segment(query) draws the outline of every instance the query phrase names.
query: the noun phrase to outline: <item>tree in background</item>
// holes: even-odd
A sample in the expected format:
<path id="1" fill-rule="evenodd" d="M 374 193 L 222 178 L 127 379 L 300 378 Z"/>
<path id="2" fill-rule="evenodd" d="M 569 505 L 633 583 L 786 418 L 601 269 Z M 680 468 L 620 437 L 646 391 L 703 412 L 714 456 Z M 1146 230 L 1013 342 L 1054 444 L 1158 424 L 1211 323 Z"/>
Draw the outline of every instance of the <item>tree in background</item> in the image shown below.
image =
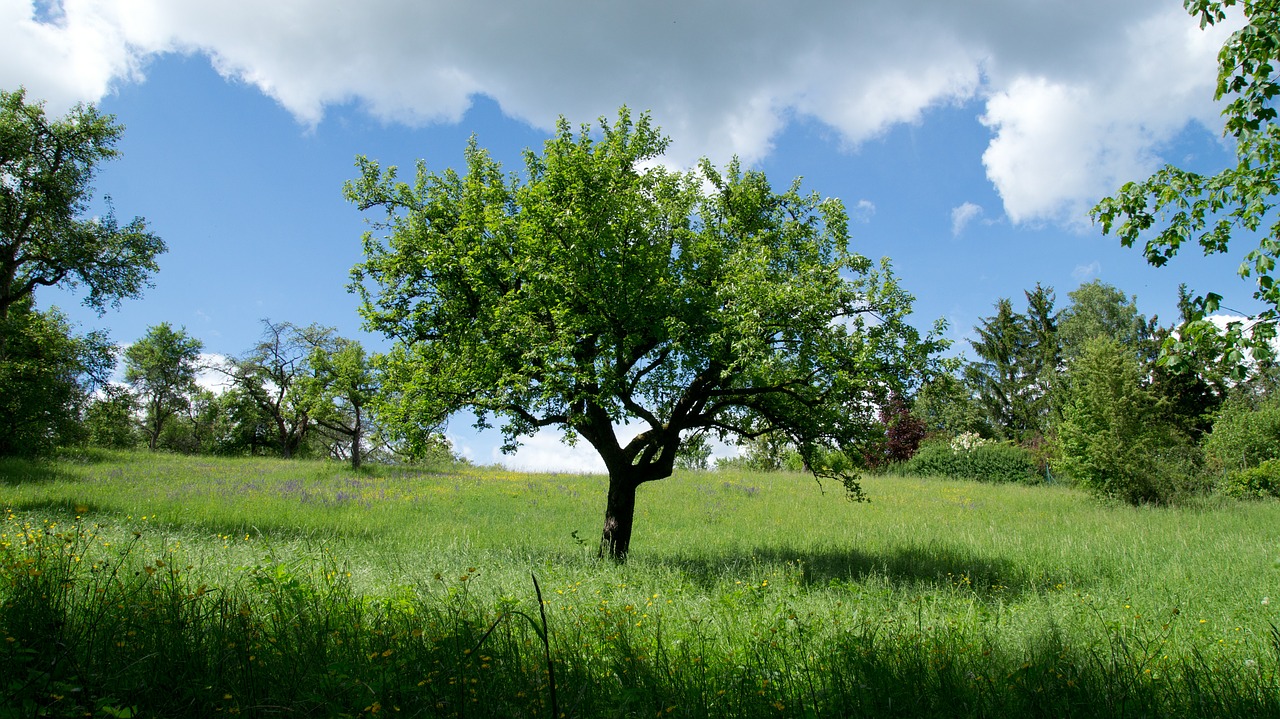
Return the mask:
<path id="1" fill-rule="evenodd" d="M 84 412 L 84 427 L 87 443 L 92 446 L 113 449 L 129 449 L 137 446 L 139 439 L 135 415 L 140 408 L 137 400 L 126 388 L 104 383 L 101 395 L 91 398 Z"/>
<path id="2" fill-rule="evenodd" d="M 312 426 L 311 399 L 303 386 L 311 371 L 310 361 L 314 350 L 331 342 L 333 329 L 316 324 L 300 327 L 287 322 L 273 322 L 264 318 L 262 338 L 248 353 L 234 362 L 231 371 L 231 379 L 235 386 L 254 402 L 261 413 L 269 419 L 273 444 L 281 457 L 292 458 L 299 453 Z"/>
<path id="3" fill-rule="evenodd" d="M 999 438 L 1016 440 L 1033 435 L 1041 430 L 1044 393 L 1039 384 L 1041 368 L 1038 361 L 1042 355 L 1026 317 L 1014 311 L 1011 300 L 1002 297 L 996 304 L 996 314 L 983 319 L 974 329 L 976 338 L 969 341 L 979 359 L 965 366 L 964 380 L 974 391 L 992 432 Z"/>
<path id="4" fill-rule="evenodd" d="M 1267 307 L 1248 322 L 1233 323 L 1223 335 L 1206 317 L 1221 308 L 1222 295 L 1209 291 L 1191 298 L 1192 318 L 1179 335 L 1167 337 L 1163 348 L 1165 360 L 1177 365 L 1190 349 L 1222 356 L 1238 378 L 1247 373 L 1246 350 L 1258 361 L 1272 358 L 1271 340 L 1276 337 L 1276 325 L 1280 318 L 1280 285 L 1273 274 L 1280 251 L 1280 219 L 1274 211 L 1280 186 L 1275 180 L 1280 172 L 1280 137 L 1275 100 L 1280 91 L 1275 69 L 1280 57 L 1280 7 L 1269 0 L 1185 0 L 1187 11 L 1200 18 L 1201 28 L 1226 20 L 1225 8 L 1240 7 L 1246 24 L 1230 36 L 1218 55 L 1218 80 L 1214 99 L 1228 101 L 1223 111 L 1225 136 L 1231 137 L 1236 151 L 1237 164 L 1209 177 L 1168 165 L 1141 182 L 1127 182 L 1114 196 L 1102 199 L 1091 212 L 1105 233 L 1115 232 L 1125 247 L 1142 240 L 1146 259 L 1154 266 L 1164 266 L 1186 244 L 1197 244 L 1206 255 L 1227 252 L 1232 239 L 1242 233 L 1259 238 L 1257 247 L 1244 254 L 1238 274 L 1256 279 L 1254 297 Z"/>
<path id="5" fill-rule="evenodd" d="M 1063 393 L 1062 419 L 1056 431 L 1058 449 L 1055 467 L 1091 492 L 1135 504 L 1167 502 L 1179 493 L 1180 455 L 1188 443 L 1169 424 L 1161 420 L 1157 398 L 1143 385 L 1143 366 L 1130 349 L 1112 337 L 1097 335 L 1087 340 L 1071 360 Z"/>
<path id="6" fill-rule="evenodd" d="M 525 152 L 526 179 L 511 178 L 473 141 L 466 150 L 467 174 L 428 172 L 421 162 L 413 185 L 397 181 L 395 170 L 360 157 L 359 178 L 347 184 L 346 195 L 361 208 L 386 211 L 374 225 L 388 236 L 364 235 L 365 261 L 352 270 L 367 326 L 396 340 L 385 361 L 399 396 L 433 422 L 463 407 L 502 418 L 507 447 L 545 426 L 588 441 L 602 457 L 610 475 L 600 552 L 622 561 L 629 553 L 637 487 L 670 476 L 684 436 L 700 430 L 749 438 L 781 434 L 794 444 L 815 473 L 824 473 L 815 456 L 826 445 L 856 448 L 879 430 L 874 411 L 895 390 L 905 392 L 929 373 L 931 355 L 945 343 L 920 336 L 906 321 L 912 298 L 898 286 L 888 268 L 848 252 L 847 217 L 840 202 L 800 194 L 797 186 L 778 194 L 760 172 L 743 171 L 735 161 L 723 172 L 703 161 L 699 173 L 676 173 L 654 164 L 668 144 L 643 114 L 636 123 L 624 107 L 615 123 L 575 133 L 563 118 L 541 154 Z M 628 420 L 644 428 L 624 444 L 614 428 Z M 856 475 L 832 472 L 856 498 L 861 495 Z"/>
<path id="7" fill-rule="evenodd" d="M 46 117 L 43 103 L 27 104 L 24 89 L 13 92 L 0 91 L 0 186 L 0 319 L 7 317 L 14 303 L 29 297 L 40 286 L 84 287 L 87 292 L 84 303 L 101 311 L 125 298 L 138 296 L 158 267 L 154 258 L 166 250 L 163 241 L 148 231 L 144 220 L 136 218 L 121 228 L 110 209 L 99 217 L 85 218 L 92 190 L 91 182 L 99 164 L 118 155 L 113 146 L 124 130 L 110 115 L 100 115 L 92 105 L 79 105 L 59 120 Z"/>
<path id="8" fill-rule="evenodd" d="M 166 424 L 176 415 L 189 407 L 192 395 L 196 389 L 196 377 L 199 367 L 199 356 L 203 346 L 200 341 L 187 335 L 185 329 L 175 330 L 166 322 L 150 328 L 146 336 L 125 349 L 125 379 L 138 395 L 145 413 L 143 428 L 148 440 L 148 446 L 153 452 L 157 449 Z"/>
<path id="9" fill-rule="evenodd" d="M 336 337 L 325 345 L 313 348 L 309 362 L 312 374 L 304 380 L 302 390 L 307 396 L 313 422 L 337 437 L 349 456 L 352 468 L 357 470 L 361 467 L 363 445 L 367 444 L 372 426 L 371 406 L 380 388 L 381 380 L 364 348 L 356 341 Z"/>
<path id="10" fill-rule="evenodd" d="M 1132 352 L 1144 362 L 1154 360 L 1156 349 L 1152 341 L 1156 321 L 1149 322 L 1137 309 L 1136 296 L 1127 297 L 1114 286 L 1096 280 L 1083 284 L 1069 294 L 1070 304 L 1061 313 L 1057 335 L 1062 353 L 1069 359 L 1079 355 L 1088 341 L 1100 337 L 1110 338 Z"/>
<path id="11" fill-rule="evenodd" d="M 95 388 L 107 381 L 115 361 L 115 349 L 104 334 L 98 332 L 76 337 L 65 317 L 55 309 L 44 312 L 34 311 L 29 295 L 12 304 L 7 315 L 0 320 L 0 456 L 20 455 L 29 456 L 46 453 L 57 446 L 81 441 L 80 416 Z"/>

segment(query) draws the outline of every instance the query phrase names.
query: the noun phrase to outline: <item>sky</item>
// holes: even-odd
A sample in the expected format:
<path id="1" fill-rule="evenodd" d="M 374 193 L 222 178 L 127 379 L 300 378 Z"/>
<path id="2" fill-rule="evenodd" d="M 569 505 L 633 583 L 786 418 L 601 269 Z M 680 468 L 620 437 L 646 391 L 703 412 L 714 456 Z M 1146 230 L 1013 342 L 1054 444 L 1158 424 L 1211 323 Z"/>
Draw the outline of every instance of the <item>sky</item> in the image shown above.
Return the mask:
<path id="1" fill-rule="evenodd" d="M 169 244 L 152 289 L 99 317 L 74 292 L 43 290 L 36 303 L 59 306 L 84 329 L 105 328 L 118 343 L 131 343 L 160 321 L 184 327 L 214 356 L 244 354 L 259 337 L 262 319 L 327 325 L 378 350 L 387 342 L 364 331 L 348 286 L 350 268 L 360 261 L 364 216 L 341 196 L 358 154 L 408 170 L 421 158 L 433 171 L 459 166 L 471 135 L 510 171 L 522 170 L 521 151 L 540 148 L 560 115 L 576 125 L 614 116 L 621 105 L 647 112 L 672 140 L 666 163 L 687 168 L 703 156 L 722 166 L 733 156 L 765 172 L 778 189 L 800 176 L 804 190 L 842 199 L 852 219 L 850 248 L 871 258 L 890 257 L 901 284 L 916 296 L 915 317 L 921 330 L 943 318 L 955 352 L 966 351 L 973 328 L 1003 296 L 1022 306 L 1022 292 L 1040 283 L 1055 288 L 1060 308 L 1080 283 L 1099 279 L 1137 297 L 1140 311 L 1172 321 L 1179 283 L 1219 292 L 1233 312 L 1253 313 L 1252 285 L 1235 277 L 1241 254 L 1206 258 L 1187 252 L 1159 270 L 1092 224 L 1087 211 L 1101 198 L 1167 163 L 1211 173 L 1233 158 L 1213 96 L 1217 53 L 1231 25 L 1202 30 L 1178 0 L 913 0 L 812 0 L 802 4 L 760 0 L 543 0 L 539 2 L 417 0 L 0 0 L 0 89 L 23 87 L 57 116 L 79 102 L 94 103 L 126 127 L 118 158 L 103 166 L 95 181 L 95 208 L 109 195 L 121 221 L 140 215 Z M 587 445 L 565 448 L 553 431 L 530 439 L 515 457 L 499 455 L 497 433 L 478 433 L 460 416 L 447 429 L 458 450 L 474 461 L 530 469 L 598 472 L 603 466 Z"/>

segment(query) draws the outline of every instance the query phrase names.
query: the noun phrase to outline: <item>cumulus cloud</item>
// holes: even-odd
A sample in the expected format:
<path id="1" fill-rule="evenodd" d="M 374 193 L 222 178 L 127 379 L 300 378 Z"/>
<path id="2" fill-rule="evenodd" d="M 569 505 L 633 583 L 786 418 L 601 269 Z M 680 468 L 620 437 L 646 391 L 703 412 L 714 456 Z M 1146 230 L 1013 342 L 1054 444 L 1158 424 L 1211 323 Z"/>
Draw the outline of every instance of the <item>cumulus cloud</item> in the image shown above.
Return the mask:
<path id="1" fill-rule="evenodd" d="M 982 207 L 976 204 L 970 202 L 966 202 L 954 208 L 951 210 L 952 230 L 952 235 L 958 237 L 972 221 L 979 218 L 983 213 Z"/>
<path id="2" fill-rule="evenodd" d="M 993 134 L 983 161 L 1012 222 L 1081 221 L 1082 209 L 1121 181 L 1154 167 L 1159 147 L 1192 120 L 1212 123 L 1214 55 L 1225 29 L 1203 32 L 1178 4 L 1163 0 L 1054 0 L 1050 2 L 922 0 L 915 2 L 815 0 L 800 7 L 766 0 L 728 0 L 584 3 L 568 0 L 534 3 L 395 0 L 275 0 L 0 0 L 0 87 L 23 84 L 58 110 L 77 100 L 97 100 L 120 84 L 141 80 L 150 59 L 165 52 L 206 56 L 223 76 L 255 86 L 308 125 L 320 122 L 328 106 L 353 102 L 379 118 L 408 124 L 458 121 L 477 94 L 492 97 L 507 115 L 547 129 L 561 113 L 576 121 L 612 114 L 621 103 L 650 111 L 674 141 L 670 161 L 683 165 L 704 154 L 721 163 L 732 153 L 751 163 L 767 156 L 778 133 L 794 118 L 811 118 L 827 125 L 851 148 L 899 124 L 923 121 L 932 107 L 976 100 L 986 103 L 982 118 Z"/>

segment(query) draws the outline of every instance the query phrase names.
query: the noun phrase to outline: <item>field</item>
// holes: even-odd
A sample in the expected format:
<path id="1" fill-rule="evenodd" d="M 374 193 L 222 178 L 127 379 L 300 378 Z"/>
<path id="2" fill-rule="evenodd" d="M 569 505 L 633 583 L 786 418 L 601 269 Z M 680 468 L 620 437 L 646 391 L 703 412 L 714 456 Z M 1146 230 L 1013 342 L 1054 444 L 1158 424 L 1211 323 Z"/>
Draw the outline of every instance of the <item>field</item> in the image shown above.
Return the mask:
<path id="1" fill-rule="evenodd" d="M 1102 505 L 1067 487 L 991 485 L 905 477 L 866 477 L 869 504 L 853 504 L 803 474 L 686 473 L 640 488 L 631 560 L 624 567 L 594 558 L 606 487 L 602 476 L 524 474 L 466 467 L 348 469 L 325 463 L 98 453 L 43 464 L 0 462 L 0 716 L 456 716 L 551 717 L 1280 716 L 1280 502 L 1220 503 L 1165 509 Z"/>

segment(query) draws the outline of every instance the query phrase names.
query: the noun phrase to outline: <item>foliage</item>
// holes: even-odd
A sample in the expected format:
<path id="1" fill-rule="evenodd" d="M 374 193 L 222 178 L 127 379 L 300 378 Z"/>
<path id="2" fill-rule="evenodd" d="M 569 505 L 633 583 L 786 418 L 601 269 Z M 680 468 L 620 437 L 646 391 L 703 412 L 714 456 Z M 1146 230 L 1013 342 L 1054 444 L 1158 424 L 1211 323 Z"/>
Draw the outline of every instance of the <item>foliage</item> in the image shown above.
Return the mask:
<path id="1" fill-rule="evenodd" d="M 1280 459 L 1266 459 L 1256 466 L 1244 468 L 1227 474 L 1219 486 L 1220 490 L 1228 496 L 1240 499 L 1254 499 L 1268 497 L 1280 497 Z"/>
<path id="2" fill-rule="evenodd" d="M 318 398 L 308 391 L 307 379 L 312 375 L 311 359 L 314 351 L 331 347 L 333 329 L 316 324 L 300 327 L 288 322 L 274 322 L 264 318 L 262 338 L 249 352 L 232 363 L 231 380 L 242 396 L 252 401 L 266 426 L 266 433 L 278 454 L 288 460 L 306 449 L 306 438 L 312 426 L 312 404 Z"/>
<path id="3" fill-rule="evenodd" d="M 56 308 L 43 312 L 33 310 L 29 296 L 12 305 L 7 316 L 0 319 L 0 456 L 26 456 L 47 454 L 57 446 L 79 442 L 81 432 L 80 415 L 94 388 L 105 382 L 114 362 L 115 350 L 104 333 L 95 332 L 77 337 L 66 319 Z"/>
<path id="4" fill-rule="evenodd" d="M 623 559 L 629 546 L 636 487 L 671 475 L 683 436 L 703 429 L 725 438 L 782 435 L 808 458 L 821 446 L 855 447 L 875 435 L 874 407 L 893 390 L 906 392 L 929 371 L 930 357 L 945 344 L 932 336 L 924 339 L 907 322 L 912 298 L 898 286 L 885 261 L 880 267 L 848 250 L 847 216 L 840 202 L 800 193 L 798 183 L 778 194 L 761 172 L 746 171 L 735 161 L 722 171 L 703 161 L 696 173 L 677 173 L 655 163 L 668 144 L 644 114 L 635 121 L 624 107 L 615 123 L 575 132 L 563 118 L 540 154 L 525 154 L 525 178 L 510 176 L 473 141 L 466 150 L 466 173 L 432 173 L 421 163 L 412 186 L 365 157 L 358 160 L 360 177 L 346 185 L 346 195 L 362 209 L 386 211 L 364 238 L 365 261 L 353 268 L 353 288 L 363 296 L 362 313 L 369 327 L 397 341 L 386 357 L 386 381 L 419 420 L 437 421 L 461 408 L 500 418 L 508 447 L 545 426 L 588 440 L 611 473 L 602 550 Z M 613 429 L 630 419 L 645 429 L 624 444 Z M 855 475 L 839 477 L 854 497 L 861 496 Z"/>
<path id="5" fill-rule="evenodd" d="M 863 453 L 863 461 L 868 469 L 879 469 L 888 464 L 904 462 L 910 459 L 915 453 L 926 435 L 927 428 L 925 422 L 912 414 L 910 404 L 898 394 L 894 393 L 879 411 L 879 419 L 883 427 L 884 436 L 881 440 L 870 445 Z"/>
<path id="6" fill-rule="evenodd" d="M 334 338 L 313 349 L 309 362 L 312 374 L 299 382 L 313 421 L 336 436 L 347 449 L 352 468 L 359 469 L 364 445 L 368 444 L 372 426 L 371 406 L 380 388 L 380 378 L 362 345 L 355 341 L 344 338 Z"/>
<path id="7" fill-rule="evenodd" d="M 1011 300 L 1002 297 L 996 304 L 996 314 L 983 320 L 974 328 L 977 338 L 969 341 L 979 359 L 964 368 L 964 382 L 974 390 L 991 432 L 1002 439 L 1020 439 L 1043 433 L 1047 427 L 1051 381 L 1058 369 L 1059 348 L 1056 333 L 1057 316 L 1053 311 L 1053 289 L 1037 285 L 1034 291 L 1027 291 L 1028 314 L 1014 312 Z"/>
<path id="8" fill-rule="evenodd" d="M 1111 338 L 1143 359 L 1153 359 L 1155 349 L 1150 342 L 1154 327 L 1137 309 L 1136 296 L 1127 297 L 1119 289 L 1097 280 L 1082 284 L 1069 294 L 1071 304 L 1060 313 L 1057 333 L 1063 356 L 1073 358 L 1080 354 L 1089 341 L 1097 337 Z"/>
<path id="9" fill-rule="evenodd" d="M 1223 357 L 1239 378 L 1246 373 L 1245 350 L 1258 361 L 1273 356 L 1270 340 L 1276 336 L 1276 323 L 1280 318 L 1280 286 L 1273 273 L 1280 248 L 1280 223 L 1273 212 L 1280 187 L 1275 181 L 1280 145 L 1280 126 L 1276 126 L 1275 98 L 1280 89 L 1275 76 L 1275 63 L 1280 57 L 1280 10 L 1274 2 L 1258 0 L 1186 0 L 1187 11 L 1200 18 L 1201 28 L 1225 21 L 1228 8 L 1240 7 L 1246 24 L 1228 38 L 1218 56 L 1218 80 L 1214 99 L 1228 101 L 1223 111 L 1225 133 L 1235 147 L 1237 164 L 1209 177 L 1168 165 L 1141 182 L 1128 182 L 1113 196 L 1101 200 L 1091 212 L 1106 234 L 1114 231 L 1125 247 L 1142 240 L 1147 261 L 1154 266 L 1163 266 L 1186 244 L 1196 243 L 1206 255 L 1228 252 L 1232 237 L 1244 234 L 1258 237 L 1258 246 L 1244 254 L 1238 271 L 1242 278 L 1255 277 L 1254 297 L 1266 308 L 1246 323 L 1234 323 L 1223 336 L 1206 317 L 1221 308 L 1222 295 L 1210 291 L 1192 298 L 1193 318 L 1182 334 L 1165 339 L 1163 353 L 1175 366 L 1189 351 Z"/>
<path id="10" fill-rule="evenodd" d="M 157 449 L 166 425 L 172 418 L 190 406 L 191 396 L 196 390 L 195 382 L 202 343 L 187 334 L 185 328 L 174 330 L 166 321 L 150 328 L 145 336 L 125 349 L 125 379 L 138 394 L 145 414 L 143 426 L 151 451 Z"/>
<path id="11" fill-rule="evenodd" d="M 1191 470 L 1185 457 L 1186 439 L 1161 420 L 1161 412 L 1155 397 L 1143 386 L 1139 361 L 1131 351 L 1113 338 L 1099 336 L 1089 340 L 1069 365 L 1062 412 L 1063 418 L 1057 430 L 1056 468 L 1093 493 L 1134 504 L 1169 502 L 1181 489 L 1196 484 L 1185 475 Z"/>
<path id="12" fill-rule="evenodd" d="M 102 395 L 90 399 L 84 413 L 83 423 L 87 443 L 92 446 L 113 449 L 128 449 L 136 446 L 139 441 L 135 418 L 136 412 L 140 409 L 136 399 L 126 388 L 108 384 L 102 388 Z"/>
<path id="13" fill-rule="evenodd" d="M 950 373 L 935 376 L 923 384 L 914 397 L 911 410 L 912 414 L 924 421 L 927 432 L 947 436 L 956 436 L 966 433 L 978 434 L 991 431 L 986 421 L 984 410 L 975 397 L 972 387 L 962 378 Z"/>
<path id="14" fill-rule="evenodd" d="M 99 164 L 118 155 L 114 146 L 124 130 L 110 115 L 100 115 L 92 105 L 78 105 L 62 118 L 48 119 L 42 103 L 27 104 L 24 89 L 11 92 L 0 90 L 0 216 L 0 320 L 8 315 L 15 303 L 29 297 L 40 285 L 87 289 L 85 304 L 101 311 L 125 298 L 138 296 L 158 267 L 154 258 L 165 251 L 164 242 L 148 231 L 144 220 L 136 218 L 121 228 L 110 208 L 91 219 L 84 219 L 92 191 L 90 184 Z"/>
<path id="15" fill-rule="evenodd" d="M 713 451 L 706 432 L 698 432 L 683 439 L 676 458 L 675 467 L 684 470 L 710 470 L 710 459 Z"/>
<path id="16" fill-rule="evenodd" d="M 1232 473 L 1257 466 L 1266 460 L 1280 459 L 1280 394 L 1273 394 L 1255 403 L 1251 402 L 1246 398 L 1239 398 L 1226 404 L 1214 422 L 1212 430 L 1205 440 L 1205 451 L 1211 470 Z"/>
<path id="17" fill-rule="evenodd" d="M 1040 481 L 1040 472 L 1034 457 L 1023 448 L 1009 443 L 983 442 L 975 439 L 963 442 L 930 441 L 922 444 L 916 454 L 897 468 L 900 473 L 924 477 L 945 477 L 995 483 L 1035 483 Z"/>

